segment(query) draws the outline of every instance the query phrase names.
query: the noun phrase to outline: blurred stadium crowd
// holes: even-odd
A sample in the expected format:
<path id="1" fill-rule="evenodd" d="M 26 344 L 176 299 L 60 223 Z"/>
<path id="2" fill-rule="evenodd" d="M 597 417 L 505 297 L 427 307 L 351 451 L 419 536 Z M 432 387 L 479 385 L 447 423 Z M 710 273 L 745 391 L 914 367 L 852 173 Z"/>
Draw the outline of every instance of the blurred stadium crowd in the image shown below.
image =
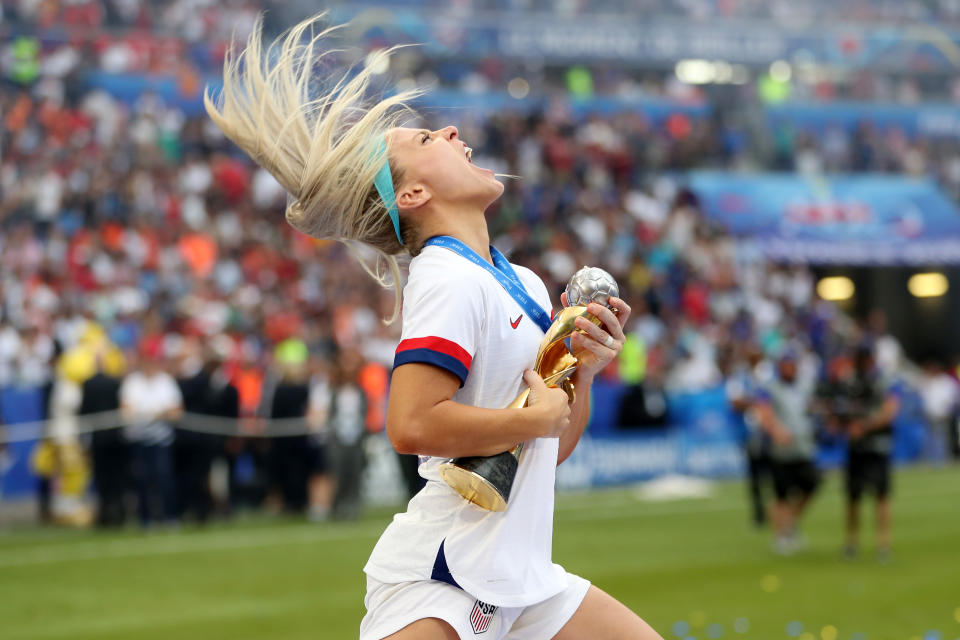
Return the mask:
<path id="1" fill-rule="evenodd" d="M 927 21 L 956 22 L 960 17 L 960 4 L 955 0 L 814 0 L 802 3 L 793 3 L 786 0 L 457 0 L 453 2 L 438 0 L 395 0 L 394 5 L 430 9 L 446 9 L 463 12 L 476 11 L 539 12 L 565 16 L 582 14 L 621 15 L 628 13 L 694 20 L 708 20 L 720 18 L 762 19 L 793 26 L 814 20 L 836 20 L 876 23 L 904 21 Z M 190 14 L 219 13 L 216 20 L 229 34 L 230 17 L 239 16 L 252 20 L 249 16 L 264 7 L 280 3 L 246 0 L 218 3 L 211 0 L 112 0 L 105 2 L 90 0 L 72 0 L 68 2 L 40 2 L 28 0 L 6 0 L 3 4 L 6 15 L 40 24 L 55 23 L 63 10 L 68 20 L 90 26 L 107 27 L 135 26 L 169 28 L 188 27 Z"/>
<path id="2" fill-rule="evenodd" d="M 179 481 L 180 510 L 192 506 L 215 457 L 229 461 L 231 499 L 259 503 L 272 494 L 296 511 L 312 507 L 321 518 L 330 504 L 326 454 L 335 466 L 361 432 L 382 430 L 382 405 L 400 327 L 383 323 L 393 301 L 359 269 L 344 246 L 299 236 L 282 219 L 286 196 L 271 176 L 239 154 L 205 117 L 191 117 L 147 91 L 132 107 L 83 81 L 90 71 L 173 72 L 187 90 L 218 64 L 231 31 L 249 29 L 262 2 L 184 2 L 3 2 L 3 28 L 30 25 L 65 34 L 48 42 L 13 39 L 0 56 L 2 131 L 0 165 L 0 386 L 44 388 L 52 418 L 134 406 L 137 390 L 149 399 L 153 376 L 169 399 L 151 415 L 126 414 L 123 422 L 165 426 L 148 434 L 134 429 L 114 442 L 95 437 L 90 445 L 100 492 L 112 484 L 106 447 L 122 446 L 156 482 L 139 481 L 145 520 L 174 515 Z M 876 171 L 935 176 L 952 195 L 960 196 L 960 151 L 949 141 L 862 128 L 852 135 L 839 129 L 817 138 L 764 129 L 743 115 L 694 120 L 678 113 L 657 127 L 639 113 L 577 116 L 561 98 L 543 112 L 450 116 L 474 151 L 474 163 L 518 176 L 489 214 L 494 243 L 515 261 L 538 271 L 556 296 L 580 265 L 601 265 L 615 275 L 634 310 L 627 349 L 609 376 L 652 395 L 717 387 L 760 360 L 791 350 L 825 376 L 833 361 L 868 343 L 885 377 L 910 371 L 880 312 L 854 320 L 815 296 L 813 275 L 806 266 L 774 264 L 745 250 L 703 217 L 696 198 L 671 171 L 696 167 L 789 169 L 803 171 Z M 960 2 L 815 2 L 812 10 L 834 17 L 881 20 L 958 18 Z M 960 393 L 956 378 L 943 361 L 911 376 L 931 424 L 943 424 L 954 414 Z M 668 5 L 687 17 L 774 15 L 799 9 L 799 3 L 737 2 L 651 2 L 640 3 L 662 14 Z M 226 438 L 230 430 L 192 431 L 198 413 L 242 420 L 235 436 L 263 431 L 262 419 L 314 416 L 297 439 Z M 887 93 L 909 103 L 925 90 L 911 81 L 871 77 L 842 89 L 864 98 Z M 655 71 L 639 80 L 639 89 L 681 100 L 704 100 L 697 90 Z M 502 85 L 508 72 L 489 59 L 448 74 L 490 86 Z M 503 9 L 583 11 L 587 2 L 504 2 Z M 335 403 L 352 418 L 330 411 L 331 385 L 353 385 L 363 398 Z M 595 89 L 617 91 L 638 80 L 596 70 Z M 430 62 L 406 51 L 396 61 L 414 76 Z M 83 386 L 98 369 L 112 375 L 117 385 L 92 390 Z M 648 406 L 620 415 L 655 423 L 667 419 Z M 209 389 L 228 385 L 236 396 L 211 409 Z M 73 27 L 104 29 L 98 38 L 71 37 Z M 57 465 L 50 453 L 34 465 L 48 477 Z M 449 125 L 446 115 L 425 114 L 424 127 Z M 114 400 L 90 409 L 89 401 L 105 388 Z M 341 475 L 341 486 L 351 487 L 359 457 Z M 250 497 L 232 479 L 257 476 Z M 327 443 L 306 433 L 345 429 Z M 544 75 L 545 91 L 562 94 L 565 87 Z M 355 487 L 344 506 L 346 515 L 356 513 Z M 204 496 L 195 513 L 205 519 L 212 507 Z M 837 92 L 810 86 L 820 98 Z M 626 3 L 602 2 L 611 13 Z"/>

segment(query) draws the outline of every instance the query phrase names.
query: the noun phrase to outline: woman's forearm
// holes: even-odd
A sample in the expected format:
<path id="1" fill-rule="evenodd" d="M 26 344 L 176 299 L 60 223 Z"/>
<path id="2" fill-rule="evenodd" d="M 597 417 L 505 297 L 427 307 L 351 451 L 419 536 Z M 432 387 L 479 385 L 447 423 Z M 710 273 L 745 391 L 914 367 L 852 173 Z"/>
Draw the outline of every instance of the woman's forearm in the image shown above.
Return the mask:
<path id="1" fill-rule="evenodd" d="M 519 443 L 540 437 L 558 435 L 566 429 L 570 414 L 566 394 L 558 389 L 548 389 L 541 378 L 531 371 L 524 373 L 524 381 L 531 389 L 527 407 L 521 409 L 509 408 L 481 408 L 457 402 L 452 399 L 458 387 L 459 380 L 448 372 L 429 364 L 409 363 L 394 370 L 387 413 L 387 433 L 397 452 L 444 457 L 479 456 L 494 455 L 512 449 Z"/>
<path id="2" fill-rule="evenodd" d="M 388 434 L 394 446 L 399 452 L 442 457 L 489 456 L 513 449 L 519 443 L 543 435 L 543 421 L 535 407 L 520 409 L 485 409 L 459 403 L 452 400 L 444 400 L 424 411 L 418 417 L 409 416 L 403 425 L 394 424 L 388 419 Z"/>
<path id="3" fill-rule="evenodd" d="M 572 381 L 575 389 L 575 401 L 571 406 L 570 424 L 560 437 L 557 465 L 559 465 L 571 455 L 583 433 L 589 419 L 591 407 L 590 398 L 593 379 L 592 375 L 580 376 L 579 371 L 574 374 Z"/>

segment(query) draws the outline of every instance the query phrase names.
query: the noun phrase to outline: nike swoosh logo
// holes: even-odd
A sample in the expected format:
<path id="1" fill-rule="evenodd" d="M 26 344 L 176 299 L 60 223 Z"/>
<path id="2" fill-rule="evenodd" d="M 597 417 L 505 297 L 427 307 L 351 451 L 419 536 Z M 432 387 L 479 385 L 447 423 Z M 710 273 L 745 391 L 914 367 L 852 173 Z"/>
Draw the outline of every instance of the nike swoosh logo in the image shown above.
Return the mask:
<path id="1" fill-rule="evenodd" d="M 516 330 L 518 326 L 523 317 L 522 313 L 514 322 L 514 320 L 510 320 L 511 327 Z"/>

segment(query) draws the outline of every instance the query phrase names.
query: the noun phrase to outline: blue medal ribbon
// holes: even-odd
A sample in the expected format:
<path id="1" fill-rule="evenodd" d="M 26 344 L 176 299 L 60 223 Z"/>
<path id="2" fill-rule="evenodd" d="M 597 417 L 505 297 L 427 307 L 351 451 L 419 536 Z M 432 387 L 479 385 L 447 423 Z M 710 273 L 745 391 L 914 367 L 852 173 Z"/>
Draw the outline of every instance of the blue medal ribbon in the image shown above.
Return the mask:
<path id="1" fill-rule="evenodd" d="M 426 241 L 425 246 L 438 246 L 449 250 L 467 259 L 488 271 L 536 324 L 546 333 L 552 323 L 549 314 L 529 295 L 519 277 L 509 262 L 500 251 L 491 245 L 490 249 L 493 262 L 493 266 L 463 242 L 450 236 L 434 236 Z"/>

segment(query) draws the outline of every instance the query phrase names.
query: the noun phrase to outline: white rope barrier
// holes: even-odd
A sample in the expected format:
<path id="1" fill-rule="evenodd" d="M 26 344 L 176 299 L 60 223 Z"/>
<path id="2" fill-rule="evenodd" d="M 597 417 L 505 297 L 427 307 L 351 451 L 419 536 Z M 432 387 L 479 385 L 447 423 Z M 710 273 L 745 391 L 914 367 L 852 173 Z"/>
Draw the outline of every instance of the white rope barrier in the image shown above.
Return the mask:
<path id="1" fill-rule="evenodd" d="M 271 419 L 255 417 L 233 418 L 185 412 L 179 419 L 163 421 L 175 428 L 202 434 L 251 438 L 292 437 L 322 433 L 323 429 L 312 427 L 307 417 L 297 418 Z M 0 425 L 0 444 L 30 441 L 53 436 L 53 427 L 56 423 L 56 435 L 82 435 L 143 424 L 140 420 L 127 418 L 119 411 L 108 411 L 99 413 L 56 418 L 38 421 Z M 69 427 L 63 424 L 69 420 Z"/>

